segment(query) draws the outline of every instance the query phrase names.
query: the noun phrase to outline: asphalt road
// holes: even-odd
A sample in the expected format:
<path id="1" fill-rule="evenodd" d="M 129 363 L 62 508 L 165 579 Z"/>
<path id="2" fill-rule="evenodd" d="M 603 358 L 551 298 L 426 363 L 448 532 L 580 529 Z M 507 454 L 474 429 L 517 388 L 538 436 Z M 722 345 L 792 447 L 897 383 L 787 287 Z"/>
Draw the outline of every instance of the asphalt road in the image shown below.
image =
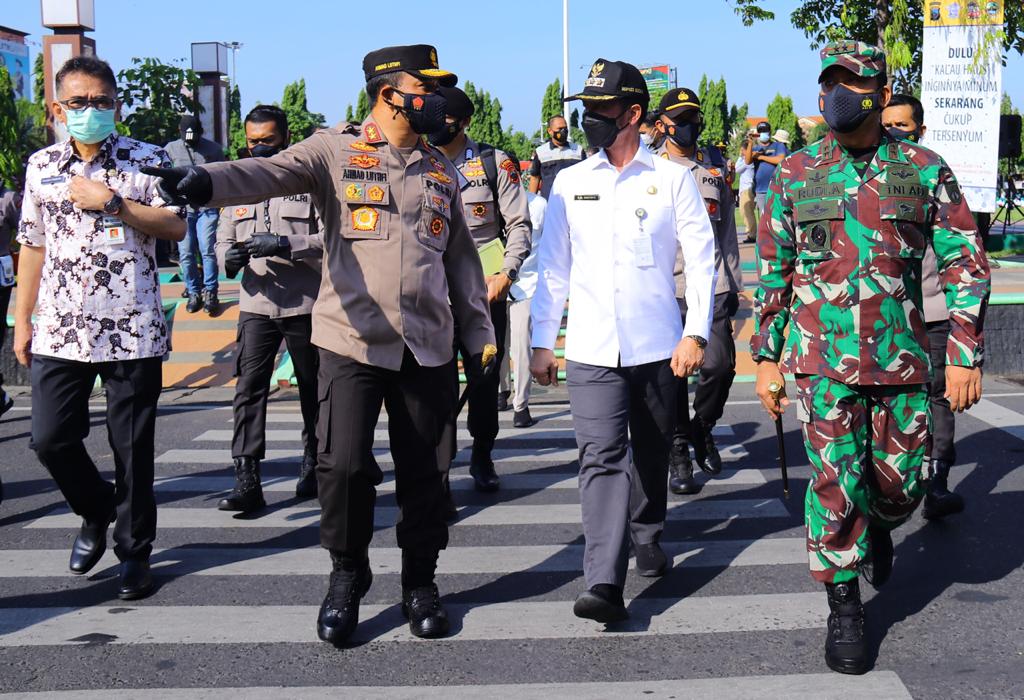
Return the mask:
<path id="1" fill-rule="evenodd" d="M 379 521 L 371 557 L 375 575 L 354 646 L 338 650 L 316 641 L 314 623 L 329 571 L 328 555 L 318 548 L 316 502 L 295 500 L 291 490 L 300 451 L 297 399 L 290 391 L 278 394 L 271 406 L 271 455 L 264 468 L 269 510 L 257 518 L 234 518 L 215 509 L 220 489 L 229 488 L 230 395 L 221 390 L 167 395 L 159 421 L 157 443 L 160 528 L 153 558 L 159 589 L 150 599 L 126 604 L 116 600 L 116 561 L 111 550 L 85 579 L 67 574 L 67 554 L 78 525 L 28 447 L 30 398 L 19 395 L 17 408 L 0 423 L 0 468 L 6 492 L 0 515 L 0 692 L 101 690 L 97 697 L 138 697 L 140 689 L 159 689 L 159 697 L 195 697 L 199 688 L 214 691 L 202 697 L 468 697 L 513 695 L 520 697 L 1024 698 L 1024 545 L 1024 470 L 1024 389 L 1013 383 L 987 378 L 984 404 L 958 421 L 960 459 L 951 482 L 968 500 L 968 511 L 943 523 L 927 523 L 919 515 L 896 533 L 896 573 L 882 593 L 867 592 L 868 632 L 878 655 L 872 673 L 858 679 L 830 673 L 822 660 L 826 597 L 808 575 L 802 539 L 802 498 L 809 472 L 793 416 L 786 417 L 793 495 L 785 502 L 775 466 L 775 433 L 756 405 L 751 384 L 737 385 L 718 431 L 727 469 L 697 496 L 673 497 L 664 539 L 675 565 L 663 579 L 628 578 L 631 621 L 609 630 L 571 617 L 572 599 L 583 588 L 572 426 L 563 392 L 539 395 L 534 411 L 542 420 L 530 430 L 514 430 L 503 413 L 498 468 L 505 485 L 499 494 L 482 495 L 466 488 L 464 465 L 454 470 L 460 516 L 440 565 L 439 585 L 454 623 L 450 639 L 414 641 L 401 619 L 394 495 L 389 473 L 378 497 Z M 99 395 L 88 448 L 102 468 L 111 468 Z"/>

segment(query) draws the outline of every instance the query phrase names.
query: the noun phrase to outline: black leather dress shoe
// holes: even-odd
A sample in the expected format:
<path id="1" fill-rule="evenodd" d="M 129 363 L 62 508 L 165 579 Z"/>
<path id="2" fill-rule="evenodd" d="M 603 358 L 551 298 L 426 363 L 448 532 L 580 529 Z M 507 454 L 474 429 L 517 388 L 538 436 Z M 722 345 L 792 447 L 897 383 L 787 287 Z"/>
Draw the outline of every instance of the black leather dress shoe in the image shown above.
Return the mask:
<path id="1" fill-rule="evenodd" d="M 637 574 L 643 577 L 659 577 L 664 575 L 667 569 L 668 561 L 666 556 L 660 546 L 657 542 L 642 544 L 635 544 L 634 547 Z"/>
<path id="2" fill-rule="evenodd" d="M 409 627 L 412 634 L 422 638 L 436 638 L 446 635 L 449 630 L 449 622 L 446 612 L 441 604 L 438 590 L 435 584 L 409 590 L 403 590 L 402 612 L 409 622 Z"/>
<path id="3" fill-rule="evenodd" d="M 579 595 L 574 604 L 573 611 L 575 616 L 596 621 L 604 624 L 626 620 L 629 616 L 622 597 L 622 588 L 609 584 L 598 584 Z"/>
<path id="4" fill-rule="evenodd" d="M 498 490 L 500 485 L 499 479 L 496 473 L 493 461 L 490 456 L 490 450 L 479 449 L 474 445 L 471 455 L 470 473 L 474 481 L 474 485 L 477 491 L 484 492 L 494 492 Z"/>
<path id="5" fill-rule="evenodd" d="M 123 600 L 134 600 L 146 597 L 153 591 L 154 586 L 148 557 L 128 559 L 122 563 L 118 597 Z"/>
<path id="6" fill-rule="evenodd" d="M 345 642 L 354 632 L 358 623 L 360 601 L 366 594 L 372 583 L 372 573 L 367 561 L 363 567 L 347 571 L 339 561 L 335 561 L 333 570 L 331 574 L 328 592 L 321 606 L 317 621 L 317 634 L 321 640 L 336 645 Z"/>
<path id="7" fill-rule="evenodd" d="M 527 428 L 533 426 L 537 421 L 533 419 L 527 406 L 521 411 L 515 411 L 513 418 L 513 426 L 516 428 Z"/>
<path id="8" fill-rule="evenodd" d="M 722 460 L 712 434 L 713 426 L 703 423 L 698 416 L 694 416 L 691 422 L 691 428 L 693 435 L 692 440 L 696 461 L 701 470 L 713 476 L 720 474 L 722 470 Z"/>
<path id="9" fill-rule="evenodd" d="M 106 534 L 110 523 L 114 521 L 115 514 L 111 513 L 110 517 L 94 521 L 83 520 L 80 532 L 73 544 L 70 557 L 69 568 L 73 574 L 82 575 L 91 570 L 102 557 L 106 549 Z"/>

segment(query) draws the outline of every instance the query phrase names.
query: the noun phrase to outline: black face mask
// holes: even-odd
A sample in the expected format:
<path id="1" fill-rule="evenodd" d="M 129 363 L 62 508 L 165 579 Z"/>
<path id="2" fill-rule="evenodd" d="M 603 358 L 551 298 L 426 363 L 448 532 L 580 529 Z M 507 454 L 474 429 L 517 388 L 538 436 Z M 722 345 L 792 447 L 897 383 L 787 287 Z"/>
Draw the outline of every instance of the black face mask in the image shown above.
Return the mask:
<path id="1" fill-rule="evenodd" d="M 402 112 L 406 117 L 412 130 L 419 134 L 429 134 L 441 131 L 445 126 L 445 119 L 447 112 L 447 100 L 441 95 L 437 93 L 417 94 L 408 94 L 394 88 L 395 93 L 403 96 L 403 102 L 402 107 L 389 102 L 396 112 Z"/>
<path id="2" fill-rule="evenodd" d="M 260 158 L 270 157 L 275 155 L 283 150 L 283 146 L 274 146 L 262 144 L 259 144 L 249 149 L 251 157 Z"/>
<path id="3" fill-rule="evenodd" d="M 833 131 L 840 133 L 849 133 L 854 131 L 871 115 L 881 110 L 881 94 L 877 92 L 871 93 L 858 93 L 842 85 L 836 85 L 832 90 L 819 98 L 819 108 L 826 122 Z"/>
<path id="4" fill-rule="evenodd" d="M 427 137 L 428 142 L 432 145 L 438 147 L 444 146 L 452 142 L 461 131 L 461 127 L 458 122 L 448 123 L 446 121 L 444 127 L 440 130 L 430 133 Z"/>
<path id="5" fill-rule="evenodd" d="M 678 146 L 684 149 L 688 149 L 694 146 L 700 133 L 700 124 L 689 122 L 670 126 L 666 125 L 666 132 L 669 138 Z"/>
<path id="6" fill-rule="evenodd" d="M 552 135 L 552 140 L 558 143 L 566 143 L 568 139 L 568 128 L 564 127 L 554 131 Z"/>
<path id="7" fill-rule="evenodd" d="M 601 149 L 610 147 L 615 141 L 619 133 L 627 127 L 618 127 L 618 119 L 629 110 L 625 108 L 617 117 L 607 117 L 588 111 L 584 111 L 581 124 L 582 128 L 591 147 Z"/>
<path id="8" fill-rule="evenodd" d="M 904 130 L 894 126 L 888 128 L 887 131 L 892 138 L 899 140 L 907 140 L 916 143 L 920 141 L 921 136 L 921 132 L 920 128 L 912 130 Z"/>

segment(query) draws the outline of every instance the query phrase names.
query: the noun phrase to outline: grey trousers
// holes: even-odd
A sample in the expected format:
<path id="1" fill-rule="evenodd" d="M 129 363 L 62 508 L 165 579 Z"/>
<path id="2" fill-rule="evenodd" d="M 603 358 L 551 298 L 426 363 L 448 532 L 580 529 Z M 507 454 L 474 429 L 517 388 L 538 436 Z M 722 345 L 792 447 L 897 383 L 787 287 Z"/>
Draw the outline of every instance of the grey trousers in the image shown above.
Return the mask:
<path id="1" fill-rule="evenodd" d="M 513 407 L 516 412 L 525 410 L 528 406 L 530 390 L 533 381 L 529 369 L 531 357 L 531 340 L 530 299 L 525 299 L 510 302 L 509 311 L 510 333 L 510 343 L 509 352 L 515 374 L 514 379 L 514 396 Z"/>
<path id="2" fill-rule="evenodd" d="M 584 571 L 587 588 L 600 584 L 624 585 L 628 560 L 628 535 L 637 543 L 649 543 L 660 533 L 666 515 L 668 459 L 675 418 L 677 382 L 667 360 L 631 367 L 602 367 L 569 361 L 567 365 L 567 383 L 579 454 L 580 472 L 579 483 L 585 541 Z"/>

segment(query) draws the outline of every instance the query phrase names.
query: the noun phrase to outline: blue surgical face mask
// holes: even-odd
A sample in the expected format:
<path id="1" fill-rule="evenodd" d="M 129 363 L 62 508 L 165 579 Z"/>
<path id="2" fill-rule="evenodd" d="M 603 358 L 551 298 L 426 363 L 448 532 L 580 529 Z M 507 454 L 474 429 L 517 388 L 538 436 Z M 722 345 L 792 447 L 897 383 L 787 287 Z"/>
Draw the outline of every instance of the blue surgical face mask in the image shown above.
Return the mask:
<path id="1" fill-rule="evenodd" d="M 69 133 L 76 141 L 85 144 L 94 144 L 104 140 L 115 130 L 115 109 L 99 110 L 91 106 L 85 109 L 77 110 L 64 109 L 67 119 L 66 126 Z"/>
<path id="2" fill-rule="evenodd" d="M 770 134 L 766 132 L 760 132 L 758 136 L 760 142 L 764 143 L 768 143 L 770 140 Z"/>

